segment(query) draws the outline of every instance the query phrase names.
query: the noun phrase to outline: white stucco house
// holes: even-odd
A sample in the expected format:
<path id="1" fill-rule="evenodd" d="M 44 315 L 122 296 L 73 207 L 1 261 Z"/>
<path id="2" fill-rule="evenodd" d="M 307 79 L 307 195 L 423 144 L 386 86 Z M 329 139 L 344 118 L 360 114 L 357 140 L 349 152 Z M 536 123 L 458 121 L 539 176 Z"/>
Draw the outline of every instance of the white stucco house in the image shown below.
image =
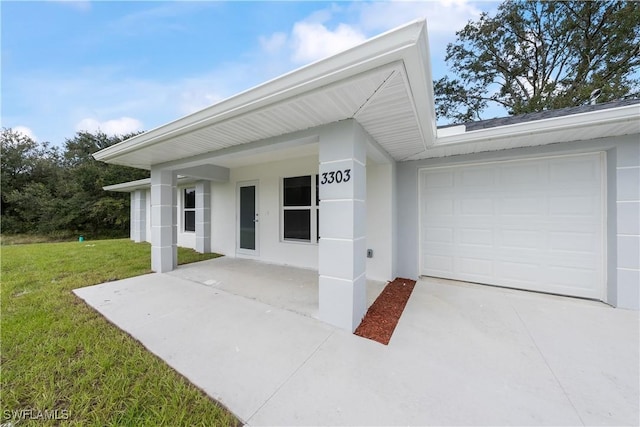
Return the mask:
<path id="1" fill-rule="evenodd" d="M 352 331 L 366 312 L 366 279 L 416 278 L 423 275 L 600 300 L 616 307 L 638 310 L 640 303 L 640 103 L 632 100 L 593 105 L 440 128 L 436 126 L 426 24 L 419 20 L 381 35 L 351 49 L 289 73 L 209 107 L 95 153 L 97 160 L 151 170 L 151 179 L 108 186 L 106 190 L 131 192 L 131 239 L 152 243 L 152 270 L 163 273 L 176 268 L 176 246 L 318 270 L 320 319 Z"/>

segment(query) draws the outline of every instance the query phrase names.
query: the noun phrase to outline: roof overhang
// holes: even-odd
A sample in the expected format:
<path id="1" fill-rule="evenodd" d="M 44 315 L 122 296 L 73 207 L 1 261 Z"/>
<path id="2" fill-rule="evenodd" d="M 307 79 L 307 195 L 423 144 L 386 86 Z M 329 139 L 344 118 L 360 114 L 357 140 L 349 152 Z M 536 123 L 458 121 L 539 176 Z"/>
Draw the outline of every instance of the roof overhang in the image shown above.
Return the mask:
<path id="1" fill-rule="evenodd" d="M 440 130 L 434 144 L 427 150 L 412 156 L 409 160 L 450 156 L 523 147 L 536 146 L 564 142 L 587 140 L 616 136 L 640 134 L 640 103 L 626 106 L 606 109 L 503 126 L 466 132 L 463 125 Z"/>
<path id="2" fill-rule="evenodd" d="M 149 178 L 117 184 L 105 186 L 104 185 L 103 190 L 107 191 L 129 193 L 138 190 L 145 190 L 151 188 L 151 179 Z M 178 176 L 177 179 L 177 185 L 185 185 L 194 183 L 198 180 L 192 177 Z"/>
<path id="3" fill-rule="evenodd" d="M 102 150 L 93 155 L 97 160 L 149 170 L 153 165 L 164 164 L 279 136 L 293 133 L 348 119 L 356 119 L 378 144 L 395 160 L 404 160 L 423 152 L 436 141 L 436 126 L 426 24 L 425 20 L 418 20 L 378 36 L 346 51 L 291 72 L 197 112 Z"/>

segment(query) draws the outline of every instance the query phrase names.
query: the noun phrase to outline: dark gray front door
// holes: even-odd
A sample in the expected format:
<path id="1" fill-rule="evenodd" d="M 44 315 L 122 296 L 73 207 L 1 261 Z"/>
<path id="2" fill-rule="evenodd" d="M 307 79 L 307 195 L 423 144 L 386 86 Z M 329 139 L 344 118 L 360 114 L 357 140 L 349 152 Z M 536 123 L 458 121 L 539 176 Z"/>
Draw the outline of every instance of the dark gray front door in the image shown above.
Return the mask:
<path id="1" fill-rule="evenodd" d="M 255 254 L 257 250 L 257 234 L 258 220 L 257 197 L 257 184 L 241 184 L 239 187 L 239 240 L 239 252 L 242 252 Z"/>

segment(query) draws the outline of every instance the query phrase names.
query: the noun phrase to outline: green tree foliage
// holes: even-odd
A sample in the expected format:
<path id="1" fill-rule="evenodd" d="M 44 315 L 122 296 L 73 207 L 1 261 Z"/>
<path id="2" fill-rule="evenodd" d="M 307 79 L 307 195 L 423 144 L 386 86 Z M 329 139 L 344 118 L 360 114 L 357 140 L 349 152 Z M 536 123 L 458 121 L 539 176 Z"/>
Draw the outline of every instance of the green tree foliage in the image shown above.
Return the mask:
<path id="1" fill-rule="evenodd" d="M 51 148 L 45 143 L 39 144 L 23 134 L 14 132 L 10 129 L 3 129 L 0 138 L 0 157 L 2 226 L 3 231 L 27 232 L 34 230 L 42 210 L 31 205 L 25 206 L 23 199 L 27 197 L 33 198 L 35 204 L 46 205 L 50 203 L 51 194 L 55 193 L 55 184 L 59 170 L 58 166 L 60 158 L 58 150 Z"/>
<path id="2" fill-rule="evenodd" d="M 437 116 L 459 122 L 481 119 L 480 113 L 488 107 L 497 104 L 503 106 L 509 114 L 519 114 L 586 104 L 595 89 L 601 89 L 600 102 L 622 98 L 639 90 L 640 44 L 640 2 L 604 1 L 506 1 L 500 5 L 495 16 L 483 13 L 477 22 L 471 21 L 457 33 L 457 42 L 448 45 L 446 59 L 454 76 L 446 76 L 435 82 Z"/>
<path id="3" fill-rule="evenodd" d="M 134 135 L 111 137 L 99 132 L 95 134 L 80 132 L 66 141 L 63 152 L 44 143 L 39 143 L 9 129 L 3 129 L 0 139 L 1 151 L 1 165 L 2 233 L 39 233 L 68 232 L 98 235 L 125 235 L 129 225 L 129 194 L 104 192 L 102 186 L 145 178 L 150 175 L 145 171 L 97 162 L 91 154 Z"/>

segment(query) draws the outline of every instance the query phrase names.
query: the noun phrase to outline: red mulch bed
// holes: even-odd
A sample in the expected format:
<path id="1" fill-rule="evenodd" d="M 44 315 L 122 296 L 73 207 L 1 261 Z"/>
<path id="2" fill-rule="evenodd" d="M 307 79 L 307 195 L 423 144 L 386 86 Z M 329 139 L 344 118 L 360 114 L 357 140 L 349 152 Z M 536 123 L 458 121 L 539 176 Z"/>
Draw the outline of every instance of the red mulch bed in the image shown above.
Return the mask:
<path id="1" fill-rule="evenodd" d="M 397 278 L 393 281 L 388 283 L 382 292 L 368 310 L 360 325 L 357 328 L 354 333 L 359 336 L 366 338 L 388 345 L 390 339 L 415 285 L 416 281 L 408 279 Z"/>

